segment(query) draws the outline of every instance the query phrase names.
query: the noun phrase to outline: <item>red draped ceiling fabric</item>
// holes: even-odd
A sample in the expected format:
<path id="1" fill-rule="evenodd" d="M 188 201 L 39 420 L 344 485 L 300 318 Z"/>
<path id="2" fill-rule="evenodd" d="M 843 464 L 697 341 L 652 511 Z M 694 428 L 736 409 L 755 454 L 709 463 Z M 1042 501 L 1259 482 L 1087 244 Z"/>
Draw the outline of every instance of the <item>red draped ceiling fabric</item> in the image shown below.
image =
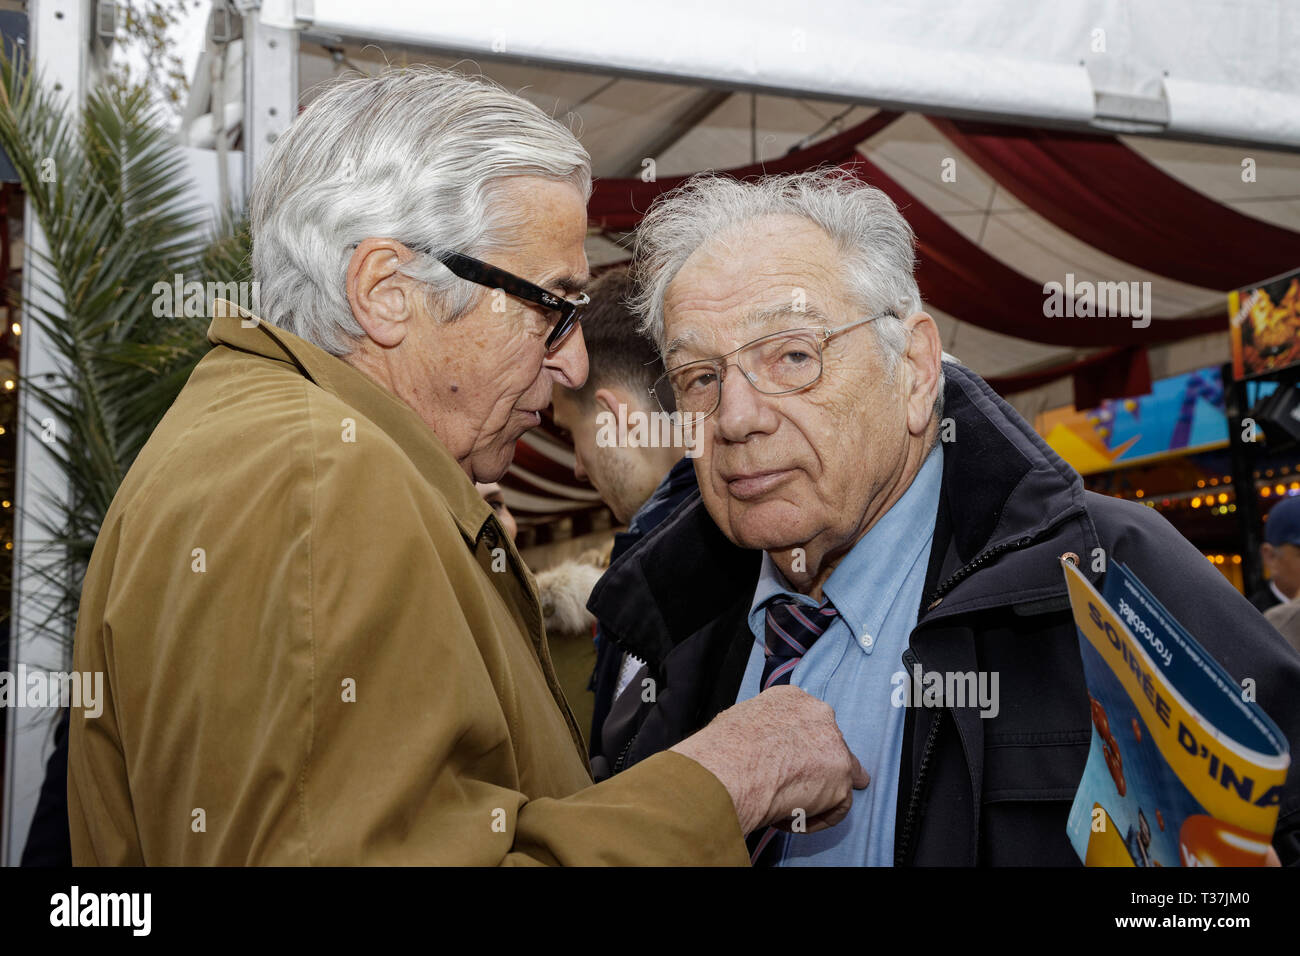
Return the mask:
<path id="1" fill-rule="evenodd" d="M 838 165 L 854 155 L 859 144 L 877 134 L 902 114 L 882 110 L 858 125 L 823 141 L 773 161 L 720 171 L 720 174 L 744 180 L 764 176 L 799 172 L 826 165 Z M 596 180 L 588 207 L 589 220 L 592 224 L 609 231 L 631 231 L 638 225 L 651 204 L 659 195 L 684 183 L 690 177 L 680 176 L 644 182 L 638 178 Z"/>
<path id="2" fill-rule="evenodd" d="M 1079 347 L 1108 347 L 1155 344 L 1223 330 L 1227 320 L 1217 317 L 1189 320 L 1153 318 L 1148 328 L 1136 328 L 1126 317 L 1045 317 L 1043 286 L 1012 269 L 958 232 L 866 157 L 858 153 L 842 167 L 889 195 L 910 223 L 917 237 L 919 259 L 916 275 L 923 299 L 961 320 L 986 329 L 1044 344 Z"/>
<path id="3" fill-rule="evenodd" d="M 1199 334 L 1222 331 L 1225 323 L 1218 317 L 1193 320 L 1154 319 L 1148 328 L 1136 328 L 1125 318 L 1044 317 L 1044 295 L 1041 285 L 1015 271 L 962 235 L 857 150 L 857 146 L 891 124 L 901 114 L 883 110 L 843 133 L 774 161 L 723 171 L 739 179 L 801 171 L 821 165 L 839 165 L 889 194 L 908 219 L 917 235 L 919 258 L 917 277 L 923 298 L 961 320 L 997 332 L 1050 345 L 1105 348 L 1106 352 L 1081 360 L 1093 366 L 1092 375 L 1107 371 L 1102 381 L 1114 383 L 1114 387 L 1149 386 L 1144 355 L 1139 356 L 1139 346 L 1177 340 Z M 597 180 L 588 210 L 592 223 L 606 230 L 632 231 L 658 196 L 686 181 L 685 176 L 646 182 L 636 179 Z M 1004 393 L 1034 387 L 1077 372 L 1078 361 L 1071 361 L 1023 376 L 1008 376 L 991 382 Z M 1112 146 L 1162 177 L 1169 179 L 1112 137 L 1074 137 L 1091 140 L 1109 140 Z M 1020 134 L 1025 143 L 1040 143 L 1044 133 L 1027 129 Z M 1011 135 L 1003 135 L 1002 144 L 1014 152 Z M 1084 203 L 1087 199 L 1087 185 L 1079 184 Z M 1069 230 L 1068 221 L 1047 216 Z"/>
<path id="4" fill-rule="evenodd" d="M 986 378 L 987 383 L 996 391 L 1004 395 L 1036 388 L 1068 375 L 1073 377 L 1074 403 L 1076 408 L 1086 409 L 1098 406 L 1104 399 L 1147 394 L 1151 389 L 1151 378 L 1146 348 L 1112 348 L 1099 351 L 1080 359 L 1040 370 L 1015 375 Z"/>
<path id="5" fill-rule="evenodd" d="M 931 123 L 996 182 L 1039 215 L 1097 249 L 1150 272 L 1190 284 L 1227 291 L 1294 269 L 1300 262 L 1300 234 L 1250 217 L 1215 201 L 1164 173 L 1115 137 L 1068 133 L 929 117 Z"/>

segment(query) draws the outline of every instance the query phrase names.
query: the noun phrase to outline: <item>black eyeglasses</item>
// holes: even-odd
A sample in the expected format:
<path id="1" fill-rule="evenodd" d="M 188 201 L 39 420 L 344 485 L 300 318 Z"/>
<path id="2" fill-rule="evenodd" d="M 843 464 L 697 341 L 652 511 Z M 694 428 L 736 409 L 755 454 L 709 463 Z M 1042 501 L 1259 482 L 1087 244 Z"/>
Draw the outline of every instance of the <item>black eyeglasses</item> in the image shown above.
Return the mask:
<path id="1" fill-rule="evenodd" d="M 437 252 L 430 249 L 417 249 L 428 254 L 433 255 L 454 274 L 461 278 L 489 288 L 500 289 L 513 297 L 559 313 L 559 319 L 545 341 L 547 352 L 556 350 L 571 333 L 580 320 L 582 310 L 591 301 L 586 293 L 580 293 L 577 299 L 568 299 L 557 296 L 537 285 L 473 257 L 451 251 Z"/>

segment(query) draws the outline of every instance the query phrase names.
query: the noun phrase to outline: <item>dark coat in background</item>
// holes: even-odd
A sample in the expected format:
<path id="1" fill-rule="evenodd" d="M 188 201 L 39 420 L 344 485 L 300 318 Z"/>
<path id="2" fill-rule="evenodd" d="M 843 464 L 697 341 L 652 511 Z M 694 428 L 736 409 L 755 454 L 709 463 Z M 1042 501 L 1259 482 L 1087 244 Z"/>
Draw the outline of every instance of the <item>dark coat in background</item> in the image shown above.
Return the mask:
<path id="1" fill-rule="evenodd" d="M 945 443 L 942 489 L 920 616 L 899 665 L 903 671 L 999 672 L 1000 711 L 983 719 L 976 707 L 907 708 L 897 804 L 895 863 L 901 865 L 1078 865 L 1066 832 L 1067 816 L 1087 758 L 1092 729 L 1079 646 L 1059 559 L 1071 552 L 1094 585 L 1103 577 L 1092 571 L 1095 555 L 1127 564 L 1237 681 L 1254 678 L 1259 702 L 1278 724 L 1295 751 L 1300 740 L 1300 656 L 1197 550 L 1151 508 L 1085 491 L 1081 479 L 986 382 L 962 366 L 946 363 L 945 415 L 955 422 L 955 440 Z M 617 773 L 693 733 L 734 702 L 754 639 L 746 619 L 759 571 L 759 553 L 735 547 L 715 526 L 697 495 L 615 564 L 596 587 L 589 606 L 622 648 L 646 660 L 657 690 L 653 701 L 625 694 L 609 717 L 605 739 L 615 737 L 611 770 Z M 1284 865 L 1300 862 L 1300 772 L 1293 761 L 1284 789 L 1275 844 Z"/>
<path id="2" fill-rule="evenodd" d="M 72 867 L 67 801 L 68 746 L 70 710 L 65 708 L 61 713 L 55 726 L 54 749 L 47 762 L 44 780 L 20 863 L 23 867 Z"/>

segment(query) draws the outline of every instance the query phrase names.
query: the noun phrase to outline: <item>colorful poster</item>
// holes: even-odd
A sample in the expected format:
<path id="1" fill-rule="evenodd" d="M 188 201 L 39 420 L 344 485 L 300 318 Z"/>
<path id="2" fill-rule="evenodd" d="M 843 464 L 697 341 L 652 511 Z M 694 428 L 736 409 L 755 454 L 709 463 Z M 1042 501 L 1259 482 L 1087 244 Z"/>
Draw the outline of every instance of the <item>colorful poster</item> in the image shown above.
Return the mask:
<path id="1" fill-rule="evenodd" d="M 1238 379 L 1278 370 L 1300 362 L 1300 268 L 1255 286 L 1229 292 L 1228 300 L 1234 376 Z"/>
<path id="2" fill-rule="evenodd" d="M 1112 561 L 1100 594 L 1072 563 L 1062 561 L 1078 632 L 1093 724 L 1092 746 L 1067 824 L 1068 835 L 1081 860 L 1088 866 L 1174 866 L 1264 865 L 1276 823 L 1290 754 L 1285 737 L 1262 709 L 1122 564 Z"/>
<path id="3" fill-rule="evenodd" d="M 1218 367 L 1211 367 L 1158 380 L 1148 395 L 1106 401 L 1096 408 L 1078 411 L 1068 407 L 1038 415 L 1034 425 L 1049 445 L 1080 474 L 1087 475 L 1148 458 L 1204 450 L 1225 445 L 1228 438 L 1222 378 Z"/>

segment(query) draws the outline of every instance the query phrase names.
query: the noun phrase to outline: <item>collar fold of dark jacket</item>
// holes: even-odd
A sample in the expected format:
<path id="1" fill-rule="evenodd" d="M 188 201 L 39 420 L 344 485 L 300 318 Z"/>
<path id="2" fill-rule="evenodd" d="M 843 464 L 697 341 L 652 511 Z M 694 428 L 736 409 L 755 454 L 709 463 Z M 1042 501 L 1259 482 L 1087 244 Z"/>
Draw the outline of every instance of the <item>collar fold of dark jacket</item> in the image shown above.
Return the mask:
<path id="1" fill-rule="evenodd" d="M 1089 555 L 1098 542 L 1083 505 L 1085 492 L 1081 479 L 986 382 L 962 366 L 946 362 L 945 417 L 952 419 L 951 441 L 945 443 L 940 512 L 919 624 L 962 612 L 1009 605 L 1029 607 L 1065 601 L 1067 592 L 1059 561 L 1062 554 Z M 988 574 L 979 563 L 984 556 L 997 557 L 987 563 L 997 571 Z"/>

